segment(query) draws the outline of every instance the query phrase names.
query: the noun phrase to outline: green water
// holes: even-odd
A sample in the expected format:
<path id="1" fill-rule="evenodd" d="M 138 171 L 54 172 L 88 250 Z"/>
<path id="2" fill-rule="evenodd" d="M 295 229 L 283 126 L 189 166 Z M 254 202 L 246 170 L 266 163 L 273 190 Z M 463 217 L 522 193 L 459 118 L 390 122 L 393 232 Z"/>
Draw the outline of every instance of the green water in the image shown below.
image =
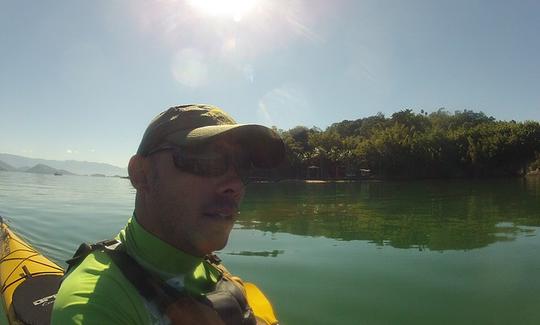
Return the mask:
<path id="1" fill-rule="evenodd" d="M 234 273 L 259 285 L 271 299 L 283 324 L 540 324 L 540 232 L 540 178 L 473 181 L 435 181 L 316 184 L 287 183 L 250 185 L 238 223 L 227 246 L 219 255 Z M 21 173 L 0 172 L 0 214 L 8 216 L 12 228 L 54 260 L 63 261 L 69 257 L 81 241 L 96 241 L 114 236 L 132 213 L 134 191 L 126 179 L 37 175 Z"/>

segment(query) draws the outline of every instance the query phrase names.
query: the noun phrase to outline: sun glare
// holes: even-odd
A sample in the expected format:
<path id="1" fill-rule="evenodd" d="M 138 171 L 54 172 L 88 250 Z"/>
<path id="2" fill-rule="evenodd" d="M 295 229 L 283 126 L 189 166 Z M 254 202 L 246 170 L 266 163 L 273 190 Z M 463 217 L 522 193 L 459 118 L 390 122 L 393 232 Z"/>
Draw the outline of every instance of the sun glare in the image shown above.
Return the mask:
<path id="1" fill-rule="evenodd" d="M 239 21 L 257 6 L 260 0 L 188 0 L 189 5 L 203 13 L 213 16 L 225 17 L 229 17 L 235 21 Z"/>

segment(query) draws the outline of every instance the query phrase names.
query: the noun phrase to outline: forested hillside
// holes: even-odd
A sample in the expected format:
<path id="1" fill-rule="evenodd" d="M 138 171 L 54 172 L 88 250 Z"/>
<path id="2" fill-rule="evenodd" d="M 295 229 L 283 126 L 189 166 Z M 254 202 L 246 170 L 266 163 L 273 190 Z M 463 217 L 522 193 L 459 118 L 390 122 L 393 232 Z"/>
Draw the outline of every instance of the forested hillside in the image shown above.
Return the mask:
<path id="1" fill-rule="evenodd" d="M 508 121 L 498 121 L 484 114 L 467 110 L 451 113 L 443 109 L 429 114 L 423 111 L 416 113 L 409 109 L 394 113 L 389 119 L 380 113 L 376 115 L 351 121 L 347 120 L 333 124 L 324 131 L 316 127 L 308 128 L 301 125 L 286 131 L 278 130 L 286 143 L 287 161 L 278 172 L 280 178 L 358 178 L 362 173 L 381 178 L 425 178 L 480 177 L 522 175 L 527 169 L 539 167 L 540 144 L 540 123 L 533 121 L 522 122 Z"/>

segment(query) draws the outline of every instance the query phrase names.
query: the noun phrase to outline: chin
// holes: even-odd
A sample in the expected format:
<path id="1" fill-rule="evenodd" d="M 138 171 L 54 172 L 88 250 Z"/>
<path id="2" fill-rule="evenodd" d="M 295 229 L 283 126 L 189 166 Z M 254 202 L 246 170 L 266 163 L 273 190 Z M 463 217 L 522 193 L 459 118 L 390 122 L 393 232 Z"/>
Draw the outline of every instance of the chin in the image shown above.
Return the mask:
<path id="1" fill-rule="evenodd" d="M 226 247 L 228 240 L 228 238 L 218 244 L 216 244 L 214 248 L 216 248 L 212 251 L 218 251 L 224 249 Z"/>
<path id="2" fill-rule="evenodd" d="M 209 243 L 202 249 L 203 253 L 203 255 L 210 254 L 214 252 L 219 251 L 226 247 L 228 241 L 228 237 L 223 240 L 217 241 L 216 241 Z"/>

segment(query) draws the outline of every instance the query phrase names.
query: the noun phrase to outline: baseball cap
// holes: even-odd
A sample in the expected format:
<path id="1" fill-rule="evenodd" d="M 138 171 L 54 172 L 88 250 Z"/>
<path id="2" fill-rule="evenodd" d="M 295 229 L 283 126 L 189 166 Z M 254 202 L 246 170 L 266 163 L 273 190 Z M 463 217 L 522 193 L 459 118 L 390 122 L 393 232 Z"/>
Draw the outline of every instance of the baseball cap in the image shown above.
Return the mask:
<path id="1" fill-rule="evenodd" d="M 226 136 L 247 150 L 255 166 L 261 168 L 270 168 L 275 167 L 284 159 L 284 143 L 276 132 L 265 126 L 254 124 L 237 124 L 233 118 L 216 106 L 203 104 L 191 104 L 172 107 L 156 116 L 150 123 L 145 132 L 136 154 L 145 156 L 161 147 L 170 145 L 182 147 L 189 147 L 207 144 L 220 137 Z"/>

